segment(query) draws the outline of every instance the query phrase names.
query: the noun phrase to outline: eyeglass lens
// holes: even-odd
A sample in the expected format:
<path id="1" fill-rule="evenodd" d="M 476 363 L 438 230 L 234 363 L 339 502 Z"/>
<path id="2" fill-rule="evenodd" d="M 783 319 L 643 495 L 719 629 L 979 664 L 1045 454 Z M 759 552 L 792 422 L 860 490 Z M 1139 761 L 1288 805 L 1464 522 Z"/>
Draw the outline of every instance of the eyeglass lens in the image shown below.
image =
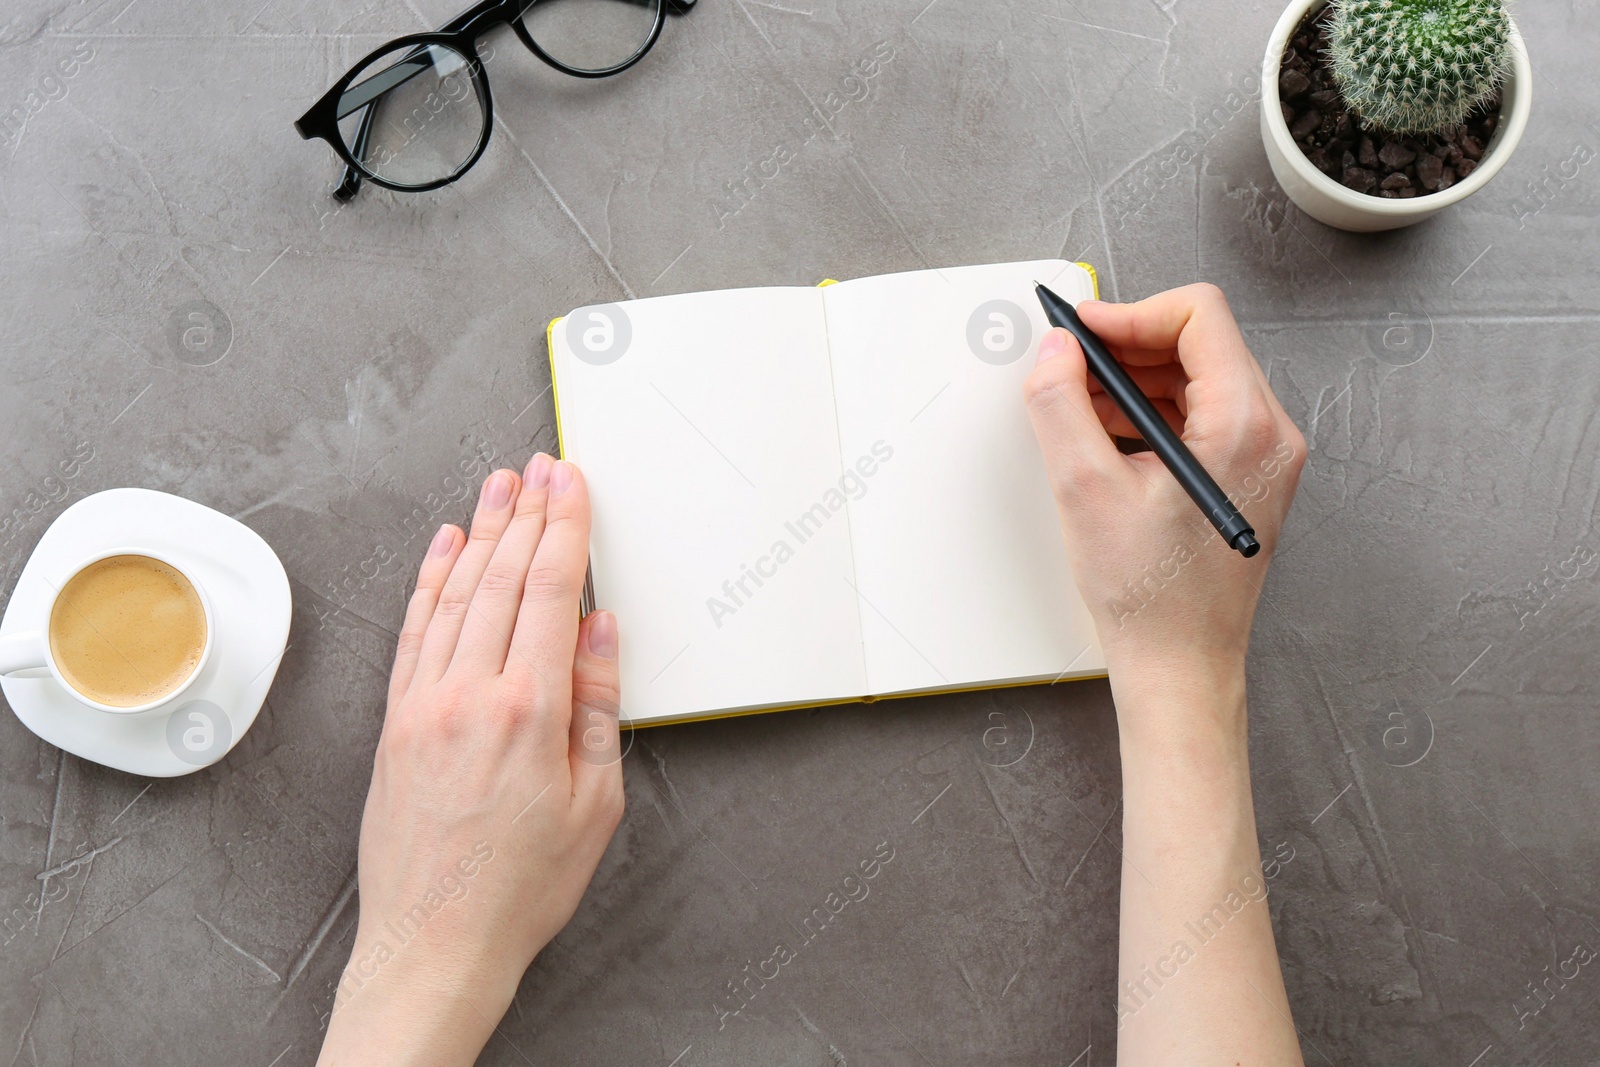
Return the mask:
<path id="1" fill-rule="evenodd" d="M 487 112 L 472 75 L 471 61 L 459 51 L 444 45 L 403 45 L 374 58 L 358 72 L 340 98 L 338 116 L 340 135 L 349 151 L 369 173 L 400 186 L 423 186 L 455 176 L 467 163 L 483 135 Z"/>
<path id="2" fill-rule="evenodd" d="M 612 69 L 630 60 L 646 45 L 659 16 L 662 0 L 536 0 L 521 16 L 530 37 L 553 59 L 577 70 L 600 71 Z"/>

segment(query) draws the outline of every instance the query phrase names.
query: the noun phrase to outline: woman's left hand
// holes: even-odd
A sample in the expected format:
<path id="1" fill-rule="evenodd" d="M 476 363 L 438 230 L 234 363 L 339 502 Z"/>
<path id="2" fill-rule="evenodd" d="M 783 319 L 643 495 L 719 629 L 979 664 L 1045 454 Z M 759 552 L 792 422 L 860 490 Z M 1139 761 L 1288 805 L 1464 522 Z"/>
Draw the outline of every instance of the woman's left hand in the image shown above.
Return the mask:
<path id="1" fill-rule="evenodd" d="M 399 642 L 359 845 L 360 915 L 354 949 L 340 983 L 319 1064 L 472 1064 L 503 1014 L 529 963 L 571 918 L 622 815 L 623 795 L 618 734 L 618 635 L 615 617 L 599 611 L 579 622 L 579 597 L 586 574 L 590 515 L 585 483 L 575 467 L 540 453 L 522 476 L 502 469 L 486 479 L 468 537 L 452 525 L 439 529 L 421 569 Z"/>

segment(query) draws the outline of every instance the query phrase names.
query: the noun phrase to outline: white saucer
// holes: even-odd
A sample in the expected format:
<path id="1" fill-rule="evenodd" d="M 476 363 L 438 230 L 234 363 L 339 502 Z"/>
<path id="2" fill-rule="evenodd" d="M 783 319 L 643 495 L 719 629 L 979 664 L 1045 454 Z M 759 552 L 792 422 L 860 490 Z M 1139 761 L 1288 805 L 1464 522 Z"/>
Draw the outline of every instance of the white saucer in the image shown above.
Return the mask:
<path id="1" fill-rule="evenodd" d="M 151 490 L 124 487 L 95 494 L 72 505 L 51 524 L 22 571 L 0 627 L 0 634 L 37 628 L 47 616 L 54 590 L 71 577 L 71 568 L 98 553 L 125 547 L 145 547 L 172 559 L 203 586 L 211 601 L 214 628 L 212 652 L 199 677 L 176 699 L 141 714 L 112 714 L 88 707 L 71 696 L 49 675 L 0 677 L 0 687 L 17 717 L 41 739 L 83 758 L 133 774 L 173 778 L 220 761 L 254 722 L 286 648 L 291 616 L 290 590 L 285 570 L 273 550 L 259 535 L 234 519 L 192 501 Z"/>

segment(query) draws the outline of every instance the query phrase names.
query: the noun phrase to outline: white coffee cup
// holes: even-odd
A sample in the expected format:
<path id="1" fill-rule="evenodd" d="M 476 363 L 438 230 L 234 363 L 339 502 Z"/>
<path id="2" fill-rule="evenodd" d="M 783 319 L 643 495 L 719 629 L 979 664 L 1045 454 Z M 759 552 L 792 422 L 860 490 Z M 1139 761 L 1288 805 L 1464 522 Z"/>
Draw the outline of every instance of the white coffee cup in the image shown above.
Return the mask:
<path id="1" fill-rule="evenodd" d="M 46 671 L 64 691 L 82 704 L 106 713 L 122 715 L 142 713 L 164 705 L 182 695 L 204 671 L 213 648 L 215 627 L 211 603 L 203 587 L 188 569 L 162 553 L 139 547 L 125 547 L 99 553 L 82 561 L 59 578 L 46 576 L 57 596 L 51 597 L 38 624 L 0 637 L 0 676 L 36 676 Z M 59 595 L 76 576 L 95 563 L 118 556 L 144 557 L 166 565 L 182 576 L 196 593 L 205 620 L 205 639 L 196 662 L 183 681 L 153 700 L 134 706 L 107 705 L 84 694 L 71 684 L 57 662 L 50 641 L 51 618 Z"/>

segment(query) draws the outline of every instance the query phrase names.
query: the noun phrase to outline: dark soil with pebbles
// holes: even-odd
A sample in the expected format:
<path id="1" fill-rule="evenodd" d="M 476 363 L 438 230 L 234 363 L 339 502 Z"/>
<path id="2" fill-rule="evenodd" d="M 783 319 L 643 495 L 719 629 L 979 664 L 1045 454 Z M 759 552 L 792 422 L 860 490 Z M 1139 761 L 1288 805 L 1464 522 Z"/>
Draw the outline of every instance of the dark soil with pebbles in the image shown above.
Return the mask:
<path id="1" fill-rule="evenodd" d="M 1500 116 L 1500 99 L 1498 94 L 1472 113 L 1465 122 L 1429 135 L 1398 135 L 1367 125 L 1344 107 L 1325 57 L 1328 49 L 1327 24 L 1332 8 L 1324 8 L 1291 38 L 1280 67 L 1279 90 L 1284 120 L 1297 144 L 1314 167 L 1355 191 L 1385 198 L 1409 198 L 1444 190 L 1470 175 L 1482 159 Z"/>

